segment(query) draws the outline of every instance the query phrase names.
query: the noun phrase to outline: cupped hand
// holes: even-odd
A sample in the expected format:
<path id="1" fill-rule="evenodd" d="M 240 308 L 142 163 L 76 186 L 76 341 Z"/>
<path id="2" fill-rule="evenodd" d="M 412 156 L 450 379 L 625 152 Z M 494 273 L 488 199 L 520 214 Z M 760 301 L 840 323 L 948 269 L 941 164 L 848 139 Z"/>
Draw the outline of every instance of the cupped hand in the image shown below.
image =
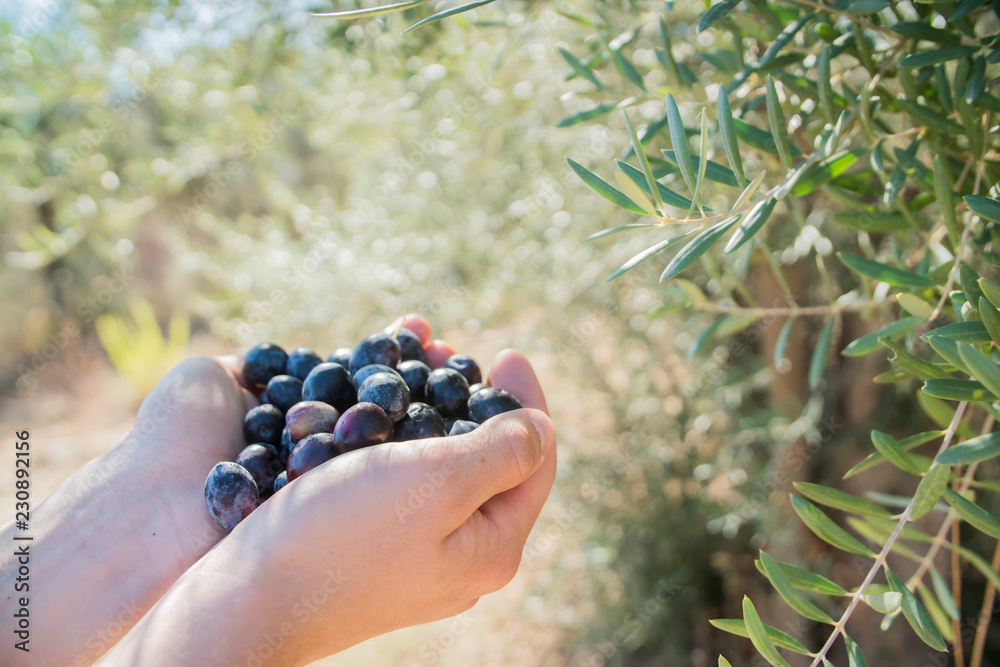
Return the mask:
<path id="1" fill-rule="evenodd" d="M 499 415 L 467 435 L 373 446 L 337 457 L 292 482 L 249 516 L 230 535 L 186 573 L 107 658 L 110 664 L 243 664 L 255 658 L 262 663 L 304 664 L 392 629 L 442 618 L 470 608 L 481 595 L 500 589 L 516 573 L 523 547 L 554 479 L 556 460 L 555 435 L 538 381 L 524 355 L 508 349 L 495 357 L 487 381 L 516 395 L 526 408 Z M 412 317 L 404 323 L 423 340 L 431 365 L 440 365 L 453 351 L 446 343 L 430 340 L 430 326 Z"/>

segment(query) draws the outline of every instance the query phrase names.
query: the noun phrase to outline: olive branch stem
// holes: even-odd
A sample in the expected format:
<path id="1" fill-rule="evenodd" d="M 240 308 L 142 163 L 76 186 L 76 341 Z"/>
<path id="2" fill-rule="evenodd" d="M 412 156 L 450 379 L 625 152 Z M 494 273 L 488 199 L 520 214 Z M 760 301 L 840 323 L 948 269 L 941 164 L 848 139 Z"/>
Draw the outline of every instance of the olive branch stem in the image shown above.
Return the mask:
<path id="1" fill-rule="evenodd" d="M 876 576 L 886 563 L 888 556 L 909 520 L 916 502 L 916 497 L 910 499 L 909 503 L 900 516 L 897 524 L 881 550 L 875 558 L 875 562 L 856 591 L 852 594 L 850 603 L 840 618 L 836 623 L 830 635 L 820 651 L 816 654 L 810 667 L 816 667 L 821 664 L 832 647 L 838 636 L 845 631 L 846 623 L 853 614 L 859 603 Z M 962 401 L 959 405 L 946 433 L 942 444 L 937 453 L 938 456 L 950 446 L 966 409 L 968 405 L 968 401 Z"/>
<path id="2" fill-rule="evenodd" d="M 852 302 L 845 304 L 833 304 L 821 306 L 805 306 L 765 308 L 761 307 L 747 307 L 731 306 L 710 302 L 695 305 L 695 307 L 707 312 L 732 315 L 756 315 L 760 317 L 771 316 L 781 317 L 786 316 L 822 316 L 847 312 L 865 310 L 895 303 L 895 299 L 890 298 Z"/>

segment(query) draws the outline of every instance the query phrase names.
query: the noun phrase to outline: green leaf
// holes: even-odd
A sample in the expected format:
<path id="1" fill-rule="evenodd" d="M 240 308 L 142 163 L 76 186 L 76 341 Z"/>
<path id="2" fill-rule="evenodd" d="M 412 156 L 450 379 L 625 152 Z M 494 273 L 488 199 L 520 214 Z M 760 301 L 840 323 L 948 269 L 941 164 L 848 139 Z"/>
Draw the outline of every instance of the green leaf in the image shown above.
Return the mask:
<path id="1" fill-rule="evenodd" d="M 806 497 L 820 504 L 847 512 L 864 515 L 891 517 L 892 513 L 880 506 L 869 501 L 839 490 L 817 484 L 805 482 L 794 482 L 792 486 Z"/>
<path id="2" fill-rule="evenodd" d="M 740 140 L 754 148 L 773 154 L 778 154 L 777 146 L 774 138 L 771 133 L 762 129 L 756 127 L 738 118 L 734 118 L 734 125 L 737 135 Z M 791 146 L 791 154 L 795 157 L 801 156 L 801 152 L 796 146 Z"/>
<path id="3" fill-rule="evenodd" d="M 991 459 L 1000 456 L 1000 433 L 990 433 L 966 440 L 958 444 L 951 446 L 936 457 L 936 462 L 948 465 L 966 465 Z"/>
<path id="4" fill-rule="evenodd" d="M 402 34 L 405 34 L 422 26 L 445 18 L 469 11 L 496 1 L 494 0 L 478 0 L 460 6 L 441 11 L 414 24 L 404 30 Z"/>
<path id="5" fill-rule="evenodd" d="M 948 19 L 949 22 L 953 22 L 966 16 L 981 5 L 985 4 L 989 0 L 962 0 Z"/>
<path id="6" fill-rule="evenodd" d="M 894 339 L 907 335 L 916 329 L 927 320 L 923 317 L 911 316 L 888 324 L 869 334 L 862 336 L 851 343 L 842 351 L 842 355 L 855 357 L 865 355 L 880 349 L 879 338 Z"/>
<path id="7" fill-rule="evenodd" d="M 798 592 L 777 563 L 765 552 L 761 550 L 760 559 L 765 574 L 779 594 L 790 607 L 803 617 L 819 622 L 833 624 L 833 619 Z"/>
<path id="8" fill-rule="evenodd" d="M 598 194 L 607 199 L 616 205 L 632 212 L 644 215 L 644 212 L 630 199 L 621 192 L 599 177 L 585 168 L 574 160 L 567 158 L 567 161 L 571 167 L 582 180 Z"/>
<path id="9" fill-rule="evenodd" d="M 999 398 L 988 392 L 980 382 L 947 378 L 945 379 L 928 379 L 922 388 L 923 392 L 930 396 L 944 400 L 957 401 L 994 401 Z"/>
<path id="10" fill-rule="evenodd" d="M 620 276 L 633 268 L 642 262 L 674 245 L 681 240 L 691 234 L 693 230 L 677 235 L 664 240 L 646 249 L 634 256 L 602 282 L 608 282 Z"/>
<path id="11" fill-rule="evenodd" d="M 899 369 L 916 378 L 924 380 L 931 378 L 949 378 L 950 374 L 936 365 L 912 355 L 897 344 L 887 339 L 879 339 L 880 343 L 894 352 L 894 356 L 889 359 Z"/>
<path id="12" fill-rule="evenodd" d="M 929 431 L 910 436 L 898 442 L 898 447 L 904 452 L 909 451 L 919 446 L 942 436 L 944 431 Z M 851 477 L 886 462 L 886 458 L 880 453 L 876 451 L 870 454 L 861 462 L 853 467 L 844 475 L 844 479 Z"/>
<path id="13" fill-rule="evenodd" d="M 776 146 L 779 156 L 786 168 L 790 167 L 791 161 L 789 140 L 786 121 L 781 107 L 773 77 L 768 75 L 766 81 L 766 103 L 768 120 L 772 136 L 776 139 Z"/>
<path id="14" fill-rule="evenodd" d="M 935 283 L 930 279 L 896 267 L 891 266 L 847 252 L 838 252 L 838 257 L 847 267 L 858 273 L 897 287 L 916 288 L 934 287 Z"/>
<path id="15" fill-rule="evenodd" d="M 984 385 L 986 389 L 995 395 L 1000 396 L 1000 368 L 990 359 L 976 348 L 966 343 L 958 343 L 958 351 L 961 358 L 972 375 Z"/>
<path id="16" fill-rule="evenodd" d="M 873 557 L 871 550 L 856 538 L 835 523 L 821 511 L 811 503 L 795 495 L 791 495 L 790 499 L 794 510 L 811 531 L 824 541 L 841 550 L 858 555 L 868 557 Z"/>
<path id="17" fill-rule="evenodd" d="M 738 180 L 734 172 L 720 163 L 707 159 L 705 167 L 705 178 L 717 182 L 736 187 L 740 186 Z M 696 173 L 701 171 L 701 161 L 698 156 L 692 155 L 690 159 L 692 166 Z M 674 150 L 662 150 L 663 155 L 672 163 L 677 164 L 676 156 Z"/>
<path id="18" fill-rule="evenodd" d="M 620 49 L 611 49 L 612 57 L 616 66 L 625 78 L 645 92 L 646 90 L 642 77 L 631 62 L 621 53 Z"/>
<path id="19" fill-rule="evenodd" d="M 700 193 L 705 177 L 706 169 L 708 161 L 707 157 L 709 144 L 707 126 L 707 120 L 705 110 L 702 108 L 700 122 L 700 145 L 696 179 L 694 189 L 691 198 L 694 203 L 692 207 L 696 204 L 700 204 Z"/>
<path id="20" fill-rule="evenodd" d="M 745 187 L 746 180 L 738 145 L 732 112 L 724 86 L 720 84 L 717 93 L 718 97 L 717 104 L 717 121 L 725 153 L 736 176 L 740 187 Z"/>
<path id="21" fill-rule="evenodd" d="M 889 6 L 888 0 L 853 0 L 846 8 L 847 13 L 854 15 L 866 15 L 878 12 Z"/>
<path id="22" fill-rule="evenodd" d="M 947 228 L 955 241 L 958 237 L 958 226 L 954 200 L 953 187 L 948 167 L 940 154 L 935 154 L 934 159 L 934 180 L 935 196 L 944 222 Z"/>
<path id="23" fill-rule="evenodd" d="M 844 637 L 845 645 L 848 653 L 849 663 L 849 667 L 867 667 L 867 664 L 863 655 L 859 647 L 850 637 L 845 634 Z"/>
<path id="24" fill-rule="evenodd" d="M 719 654 L 718 659 L 718 667 L 732 667 L 731 663 L 723 656 Z"/>
<path id="25" fill-rule="evenodd" d="M 618 103 L 609 102 L 600 104 L 573 114 L 562 119 L 556 124 L 556 127 L 566 127 L 578 124 L 599 117 L 608 113 L 618 107 Z"/>
<path id="26" fill-rule="evenodd" d="M 564 48 L 559 47 L 559 51 L 562 57 L 573 70 L 578 75 L 594 84 L 599 90 L 603 90 L 604 86 L 597 76 L 595 72 Z"/>
<path id="27" fill-rule="evenodd" d="M 776 342 L 774 354 L 774 361 L 776 364 L 785 358 L 785 354 L 795 320 L 795 317 L 788 317 L 783 325 Z"/>
<path id="28" fill-rule="evenodd" d="M 910 54 L 900 61 L 900 66 L 910 68 L 922 67 L 944 62 L 961 59 L 971 55 L 979 51 L 979 47 L 971 46 L 946 46 Z"/>
<path id="29" fill-rule="evenodd" d="M 817 61 L 817 93 L 818 103 L 828 123 L 833 123 L 836 114 L 833 102 L 832 80 L 830 64 L 831 64 L 831 49 L 830 45 L 824 45 L 820 51 Z"/>
<path id="30" fill-rule="evenodd" d="M 724 0 L 711 7 L 700 17 L 697 27 L 697 31 L 701 32 L 711 27 L 712 25 L 726 16 L 736 7 L 740 0 Z"/>
<path id="31" fill-rule="evenodd" d="M 774 667 L 790 667 L 789 663 L 778 653 L 776 648 L 749 597 L 743 596 L 743 611 L 746 628 L 751 642 L 764 659 Z"/>
<path id="32" fill-rule="evenodd" d="M 933 312 L 933 306 L 916 295 L 908 293 L 898 293 L 896 298 L 902 308 L 913 316 L 918 316 L 926 319 L 930 318 Z"/>
<path id="33" fill-rule="evenodd" d="M 692 204 L 691 200 L 673 191 L 658 181 L 656 181 L 657 188 L 662 202 L 680 209 L 689 210 Z M 619 160 L 615 163 L 626 175 L 642 189 L 645 194 L 652 196 L 646 176 L 642 171 L 627 163 Z M 705 207 L 706 212 L 711 210 L 707 207 Z"/>
<path id="34" fill-rule="evenodd" d="M 960 613 L 955 604 L 951 590 L 939 572 L 932 566 L 928 571 L 931 577 L 933 590 L 938 598 L 945 613 L 953 620 L 960 620 Z"/>
<path id="35" fill-rule="evenodd" d="M 1000 200 L 980 195 L 967 195 L 963 198 L 971 211 L 985 220 L 1000 223 Z"/>
<path id="36" fill-rule="evenodd" d="M 923 338 L 929 342 L 934 338 L 938 338 L 956 342 L 979 343 L 989 343 L 991 338 L 984 324 L 980 321 L 973 320 L 966 322 L 958 322 L 942 326 L 925 333 Z"/>
<path id="37" fill-rule="evenodd" d="M 758 232 L 771 215 L 778 200 L 772 197 L 760 202 L 751 209 L 725 247 L 724 253 L 729 254 L 740 248 Z"/>
<path id="38" fill-rule="evenodd" d="M 947 651 L 947 646 L 924 608 L 914 595 L 900 579 L 886 567 L 885 571 L 886 577 L 891 588 L 902 595 L 901 609 L 904 616 L 919 638 L 932 648 L 938 651 Z"/>
<path id="39" fill-rule="evenodd" d="M 887 211 L 879 209 L 871 209 L 862 211 L 847 211 L 834 213 L 832 217 L 835 223 L 854 230 L 878 233 L 885 232 L 901 231 L 911 228 L 909 220 L 901 213 L 897 211 Z"/>
<path id="40" fill-rule="evenodd" d="M 411 9 L 425 4 L 431 0 L 414 0 L 410 1 L 365 8 L 312 14 L 313 16 L 346 19 L 351 19 L 366 18 Z"/>
<path id="41" fill-rule="evenodd" d="M 936 28 L 932 27 L 929 23 L 925 22 L 913 21 L 915 22 L 901 22 L 893 24 L 890 28 L 893 32 L 910 38 L 948 44 L 954 43 L 958 43 L 961 39 L 959 34 L 955 31 Z"/>
<path id="42" fill-rule="evenodd" d="M 784 47 L 788 45 L 801 28 L 814 18 L 814 14 L 810 13 L 806 13 L 801 16 L 793 23 L 789 25 L 775 38 L 758 61 L 757 67 L 762 68 L 772 61 Z"/>
<path id="43" fill-rule="evenodd" d="M 888 434 L 874 429 L 871 433 L 871 439 L 876 450 L 892 464 L 910 474 L 924 474 L 930 466 L 926 465 L 915 456 L 904 451 L 898 442 Z"/>
<path id="44" fill-rule="evenodd" d="M 960 135 L 965 134 L 964 128 L 956 122 L 925 105 L 906 99 L 900 98 L 894 101 L 901 110 L 920 124 L 936 130 L 947 135 Z"/>
<path id="45" fill-rule="evenodd" d="M 799 642 L 789 635 L 771 626 L 765 625 L 765 630 L 768 636 L 775 646 L 804 655 L 810 655 L 809 651 Z M 709 621 L 711 625 L 722 631 L 745 638 L 750 638 L 745 621 L 741 619 L 714 619 Z"/>
<path id="46" fill-rule="evenodd" d="M 942 428 L 948 428 L 954 416 L 954 408 L 941 400 L 931 397 L 922 392 L 917 394 L 917 401 L 922 410 L 937 424 Z M 959 423 L 957 433 L 963 437 L 970 438 L 975 436 L 975 431 L 964 421 Z"/>
<path id="47" fill-rule="evenodd" d="M 643 149 L 627 111 L 623 110 L 625 121 L 632 143 L 632 147 L 634 152 L 637 156 L 648 186 L 647 191 L 653 196 L 658 212 L 662 210 L 663 202 L 660 195 L 659 190 L 656 186 L 657 182 L 653 174 L 647 157 Z"/>
<path id="48" fill-rule="evenodd" d="M 970 104 L 977 100 L 980 94 L 983 90 L 986 64 L 984 56 L 981 54 L 975 58 L 965 89 L 965 99 Z"/>
<path id="49" fill-rule="evenodd" d="M 934 508 L 946 489 L 950 478 L 950 467 L 936 462 L 921 479 L 915 492 L 911 514 L 911 519 L 916 520 L 923 517 Z"/>
<path id="50" fill-rule="evenodd" d="M 711 248 L 720 237 L 740 218 L 736 217 L 723 220 L 699 234 L 680 250 L 666 268 L 660 278 L 660 282 L 664 282 L 675 276 L 687 268 Z"/>
<path id="51" fill-rule="evenodd" d="M 646 229 L 661 226 L 657 223 L 634 223 L 614 227 L 602 230 L 587 237 L 581 241 L 585 243 L 611 235 L 626 231 L 638 229 Z"/>
<path id="52" fill-rule="evenodd" d="M 945 492 L 945 499 L 962 519 L 980 531 L 996 539 L 1000 539 L 1000 520 L 995 517 L 980 507 L 949 488 Z"/>
<path id="53" fill-rule="evenodd" d="M 795 196 L 803 196 L 812 192 L 817 188 L 842 174 L 862 157 L 868 153 L 869 148 L 861 148 L 848 151 L 843 151 L 818 162 L 811 164 L 796 181 L 791 193 Z"/>
<path id="54" fill-rule="evenodd" d="M 988 332 L 992 340 L 1000 345 L 1000 312 L 992 304 L 985 295 L 979 297 L 979 306 L 978 310 L 981 318 L 982 323 Z"/>
<path id="55" fill-rule="evenodd" d="M 666 96 L 666 102 L 668 122 L 668 126 L 672 147 L 676 157 L 676 162 L 687 186 L 692 193 L 695 188 L 696 176 L 687 141 L 687 136 L 679 110 L 673 96 L 668 92 Z"/>
<path id="56" fill-rule="evenodd" d="M 882 593 L 875 593 L 863 595 L 861 599 L 864 603 L 875 611 L 881 614 L 889 614 L 893 613 L 900 608 L 902 598 L 901 594 L 894 592 L 884 592 Z"/>
<path id="57" fill-rule="evenodd" d="M 815 389 L 818 385 L 821 379 L 825 367 L 834 327 L 836 320 L 836 316 L 830 316 L 820 333 L 819 337 L 810 362 L 808 378 L 810 388 Z"/>
<path id="58" fill-rule="evenodd" d="M 827 595 L 840 596 L 847 595 L 847 591 L 836 583 L 822 576 L 784 562 L 775 561 L 785 576 L 796 588 Z M 756 560 L 755 565 L 761 573 L 766 574 L 760 561 Z"/>
<path id="59" fill-rule="evenodd" d="M 986 278 L 980 278 L 978 282 L 983 293 L 993 306 L 1000 308 L 1000 284 Z"/>

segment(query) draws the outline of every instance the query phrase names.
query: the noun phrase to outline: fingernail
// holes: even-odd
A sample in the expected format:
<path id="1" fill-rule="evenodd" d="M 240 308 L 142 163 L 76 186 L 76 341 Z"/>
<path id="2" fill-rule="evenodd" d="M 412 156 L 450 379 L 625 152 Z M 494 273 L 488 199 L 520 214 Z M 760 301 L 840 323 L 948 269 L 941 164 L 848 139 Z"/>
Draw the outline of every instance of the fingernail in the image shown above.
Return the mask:
<path id="1" fill-rule="evenodd" d="M 554 426 L 550 418 L 543 412 L 539 410 L 530 410 L 528 416 L 539 435 L 541 446 L 541 452 L 543 457 L 547 455 L 554 445 L 555 441 L 555 435 Z"/>

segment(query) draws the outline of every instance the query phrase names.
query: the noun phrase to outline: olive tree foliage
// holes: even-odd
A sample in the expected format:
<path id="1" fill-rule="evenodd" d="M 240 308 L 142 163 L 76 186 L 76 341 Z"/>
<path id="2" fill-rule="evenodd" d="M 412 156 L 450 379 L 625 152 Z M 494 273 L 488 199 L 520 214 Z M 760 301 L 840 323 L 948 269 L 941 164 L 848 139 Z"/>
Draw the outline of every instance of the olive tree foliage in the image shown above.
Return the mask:
<path id="1" fill-rule="evenodd" d="M 847 473 L 847 477 L 879 465 L 893 465 L 921 479 L 905 502 L 877 502 L 822 485 L 798 483 L 790 504 L 805 526 L 828 545 L 870 561 L 861 584 L 850 590 L 824 577 L 761 554 L 756 566 L 795 613 L 830 628 L 825 642 L 812 648 L 765 624 L 749 597 L 743 599 L 743 619 L 717 619 L 716 627 L 748 637 L 762 657 L 774 666 L 788 664 L 781 650 L 810 656 L 812 665 L 825 664 L 835 642 L 844 641 L 850 665 L 865 665 L 862 649 L 849 636 L 851 617 L 861 603 L 884 615 L 883 629 L 901 615 L 923 642 L 940 651 L 959 641 L 958 576 L 950 584 L 932 565 L 936 553 L 949 544 L 952 523 L 963 522 L 993 538 L 1000 538 L 1000 520 L 986 508 L 997 506 L 989 461 L 1000 455 L 1000 434 L 993 431 L 1000 380 L 995 344 L 1000 342 L 1000 320 L 996 223 L 1000 221 L 995 123 L 1000 101 L 992 94 L 1000 53 L 994 5 L 979 1 L 922 4 L 882 1 L 769 3 L 723 0 L 702 13 L 696 30 L 715 32 L 711 47 L 690 57 L 709 62 L 717 70 L 711 81 L 696 80 L 672 43 L 669 11 L 655 21 L 660 40 L 652 66 L 668 74 L 660 91 L 647 90 L 643 69 L 630 59 L 629 46 L 651 21 L 618 35 L 599 32 L 589 53 L 562 53 L 572 70 L 601 91 L 614 69 L 633 89 L 563 121 L 568 124 L 621 113 L 632 141 L 615 165 L 568 163 L 590 188 L 638 217 L 634 223 L 601 231 L 591 240 L 648 226 L 664 228 L 664 238 L 628 261 L 608 279 L 672 252 L 659 280 L 678 282 L 671 309 L 712 313 L 704 339 L 721 330 L 733 334 L 770 315 L 786 317 L 773 357 L 782 359 L 796 317 L 822 320 L 808 369 L 808 386 L 821 393 L 828 357 L 889 353 L 890 367 L 874 381 L 908 386 L 935 427 L 898 439 L 873 429 L 872 453 Z M 824 240 L 807 251 L 812 287 L 789 284 L 781 267 L 790 233 L 809 226 L 822 231 Z M 782 292 L 780 304 L 758 303 L 743 284 L 748 265 L 754 257 L 764 258 Z M 829 349 L 846 312 L 891 321 L 838 350 Z M 638 129 L 629 108 L 652 93 L 664 98 L 662 116 Z M 958 552 L 996 587 L 1000 580 L 996 567 L 969 550 Z M 909 525 L 933 510 L 940 514 L 940 529 L 932 536 Z M 894 558 L 917 561 L 917 572 L 905 582 L 891 570 Z M 715 278 L 710 292 L 679 276 L 700 270 Z M 986 621 L 973 642 L 970 664 L 981 665 Z M 846 513 L 849 530 L 830 518 L 824 508 Z M 905 548 L 900 540 L 923 542 L 922 549 Z"/>
<path id="2" fill-rule="evenodd" d="M 889 367 L 874 379 L 911 393 L 924 413 L 902 440 L 872 429 L 872 452 L 845 475 L 891 465 L 914 477 L 913 495 L 902 499 L 874 492 L 867 499 L 824 485 L 797 483 L 790 504 L 807 529 L 832 547 L 864 561 L 865 576 L 853 589 L 761 552 L 755 565 L 794 612 L 829 629 L 821 645 L 809 646 L 765 623 L 749 597 L 742 599 L 743 618 L 714 620 L 717 628 L 748 638 L 768 664 L 788 665 L 784 652 L 803 655 L 820 666 L 841 641 L 851 666 L 864 665 L 863 649 L 850 638 L 852 617 L 861 604 L 883 615 L 883 630 L 901 616 L 925 644 L 940 652 L 953 645 L 958 664 L 966 664 L 959 614 L 962 561 L 988 580 L 984 605 L 967 660 L 981 666 L 994 591 L 1000 583 L 997 555 L 992 563 L 956 541 L 958 525 L 1000 540 L 995 481 L 1000 435 L 994 428 L 1000 394 L 1000 282 L 997 114 L 1000 102 L 993 91 L 1000 69 L 999 4 L 980 0 L 954 2 L 766 0 L 724 0 L 706 5 L 695 28 L 678 37 L 671 3 L 634 15 L 634 25 L 620 30 L 604 17 L 564 12 L 564 16 L 592 28 L 593 37 L 577 47 L 560 49 L 570 76 L 586 82 L 591 103 L 558 124 L 624 122 L 631 140 L 612 165 L 568 158 L 569 166 L 589 188 L 636 218 L 588 237 L 594 243 L 611 235 L 662 230 L 662 238 L 610 274 L 609 281 L 646 262 L 660 262 L 670 302 L 658 312 L 708 313 L 710 322 L 695 344 L 736 334 L 768 318 L 782 318 L 774 359 L 783 360 L 795 321 L 811 320 L 818 332 L 806 373 L 811 392 L 822 395 L 832 356 L 887 355 Z M 753 262 L 763 262 L 780 288 L 778 303 L 758 303 L 745 278 Z M 832 349 L 847 316 L 887 323 L 837 349 Z M 350 19 L 422 4 L 418 2 L 334 14 Z M 936 571 L 933 560 L 943 548 L 956 554 L 951 574 Z M 440 11 L 414 26 L 487 4 L 479 2 Z M 790 285 L 784 265 L 795 261 L 808 278 Z M 930 513 L 940 528 L 932 535 L 912 523 Z M 919 564 L 906 581 L 893 572 L 906 559 Z M 652 121 L 636 114 L 653 100 L 660 106 Z M 829 516 L 830 510 L 846 514 L 846 527 Z M 805 248 L 793 246 L 805 234 Z"/>

